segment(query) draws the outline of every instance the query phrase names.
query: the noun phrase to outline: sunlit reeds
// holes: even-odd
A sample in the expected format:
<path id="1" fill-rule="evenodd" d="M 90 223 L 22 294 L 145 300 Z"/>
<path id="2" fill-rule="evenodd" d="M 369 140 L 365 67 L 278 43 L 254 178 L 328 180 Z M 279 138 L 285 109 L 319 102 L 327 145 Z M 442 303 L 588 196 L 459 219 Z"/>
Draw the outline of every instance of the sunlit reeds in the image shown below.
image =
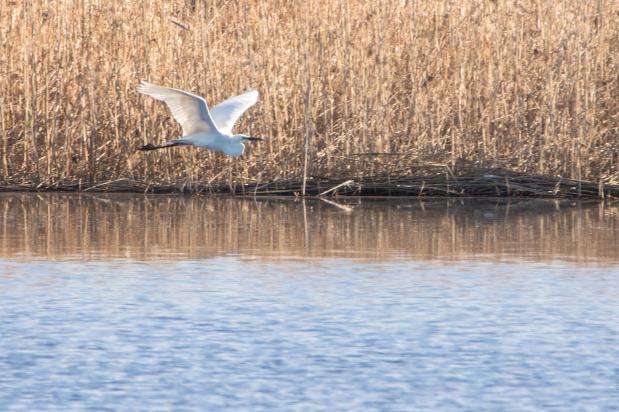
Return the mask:
<path id="1" fill-rule="evenodd" d="M 150 184 L 189 186 L 196 185 L 262 183 L 302 178 L 305 158 L 304 141 L 308 141 L 307 176 L 344 179 L 374 176 L 407 176 L 415 173 L 411 165 L 427 162 L 456 166 L 502 167 L 518 171 L 611 183 L 618 183 L 619 97 L 619 16 L 615 1 L 548 1 L 544 0 L 478 1 L 409 1 L 399 0 L 356 2 L 328 0 L 284 1 L 199 1 L 161 0 L 128 2 L 93 0 L 0 0 L 0 184 L 28 184 L 46 187 L 64 183 L 93 183 L 129 179 Z M 235 160 L 197 149 L 182 148 L 146 154 L 134 151 L 138 145 L 176 137 L 181 133 L 164 106 L 135 93 L 141 79 L 202 93 L 211 104 L 253 86 L 261 91 L 261 102 L 244 117 L 238 129 L 267 139 L 251 147 L 243 158 Z"/>

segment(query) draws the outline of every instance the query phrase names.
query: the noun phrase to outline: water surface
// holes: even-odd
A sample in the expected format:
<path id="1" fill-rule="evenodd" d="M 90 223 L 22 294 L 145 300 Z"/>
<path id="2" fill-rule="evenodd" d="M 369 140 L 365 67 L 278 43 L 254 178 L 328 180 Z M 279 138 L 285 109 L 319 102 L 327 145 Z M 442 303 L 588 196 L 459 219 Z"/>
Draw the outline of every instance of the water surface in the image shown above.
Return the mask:
<path id="1" fill-rule="evenodd" d="M 522 200 L 419 200 L 379 201 L 339 200 L 335 203 L 273 199 L 219 199 L 199 197 L 0 194 L 0 410 L 569 410 L 616 410 L 619 397 L 619 207 L 609 204 Z"/>

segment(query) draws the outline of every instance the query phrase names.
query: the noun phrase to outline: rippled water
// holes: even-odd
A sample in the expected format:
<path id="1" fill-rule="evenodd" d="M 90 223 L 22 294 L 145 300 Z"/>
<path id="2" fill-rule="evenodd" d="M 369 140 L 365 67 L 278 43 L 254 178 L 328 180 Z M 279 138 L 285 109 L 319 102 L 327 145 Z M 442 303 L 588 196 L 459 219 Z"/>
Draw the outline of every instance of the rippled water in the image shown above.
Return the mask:
<path id="1" fill-rule="evenodd" d="M 617 410 L 619 395 L 619 208 L 613 205 L 530 201 L 372 201 L 340 200 L 336 202 L 162 197 L 0 194 L 0 410 L 540 410 Z"/>

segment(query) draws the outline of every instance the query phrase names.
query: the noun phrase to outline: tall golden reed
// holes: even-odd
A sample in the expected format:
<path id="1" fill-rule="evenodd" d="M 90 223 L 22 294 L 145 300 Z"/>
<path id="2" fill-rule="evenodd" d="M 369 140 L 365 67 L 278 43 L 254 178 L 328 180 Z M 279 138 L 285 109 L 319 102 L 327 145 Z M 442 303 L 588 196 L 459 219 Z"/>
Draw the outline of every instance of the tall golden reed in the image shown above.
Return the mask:
<path id="1" fill-rule="evenodd" d="M 308 176 L 340 177 L 413 174 L 419 162 L 505 167 L 520 171 L 619 183 L 619 10 L 614 0 L 518 0 L 348 1 L 326 0 L 228 1 L 158 0 L 126 1 L 82 0 L 0 0 L 0 184 L 52 184 L 66 182 L 97 182 L 123 178 L 178 185 L 261 182 L 302 177 L 305 140 L 309 141 Z M 181 132 L 163 105 L 135 93 L 141 79 L 200 93 L 212 104 L 251 86 L 261 91 L 261 102 L 244 117 L 237 129 L 267 138 L 262 144 L 252 145 L 241 159 L 230 159 L 210 152 L 184 148 L 148 153 L 135 152 L 137 145 L 177 137 Z"/>

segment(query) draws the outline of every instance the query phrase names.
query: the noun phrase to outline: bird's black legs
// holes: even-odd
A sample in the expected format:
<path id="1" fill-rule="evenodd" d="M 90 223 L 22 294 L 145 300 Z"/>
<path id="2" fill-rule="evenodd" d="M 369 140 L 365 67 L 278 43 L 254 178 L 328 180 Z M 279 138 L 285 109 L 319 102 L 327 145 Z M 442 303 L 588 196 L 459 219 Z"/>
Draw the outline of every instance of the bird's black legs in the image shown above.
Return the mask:
<path id="1" fill-rule="evenodd" d="M 160 145 L 150 144 L 151 143 L 141 146 L 136 149 L 142 151 L 147 151 L 160 149 L 165 148 L 176 146 L 183 146 L 190 145 L 192 144 L 187 142 L 181 141 L 169 141 Z"/>
<path id="2" fill-rule="evenodd" d="M 170 146 L 157 145 L 151 144 L 147 144 L 137 148 L 137 150 L 146 151 L 154 150 L 164 148 Z"/>

